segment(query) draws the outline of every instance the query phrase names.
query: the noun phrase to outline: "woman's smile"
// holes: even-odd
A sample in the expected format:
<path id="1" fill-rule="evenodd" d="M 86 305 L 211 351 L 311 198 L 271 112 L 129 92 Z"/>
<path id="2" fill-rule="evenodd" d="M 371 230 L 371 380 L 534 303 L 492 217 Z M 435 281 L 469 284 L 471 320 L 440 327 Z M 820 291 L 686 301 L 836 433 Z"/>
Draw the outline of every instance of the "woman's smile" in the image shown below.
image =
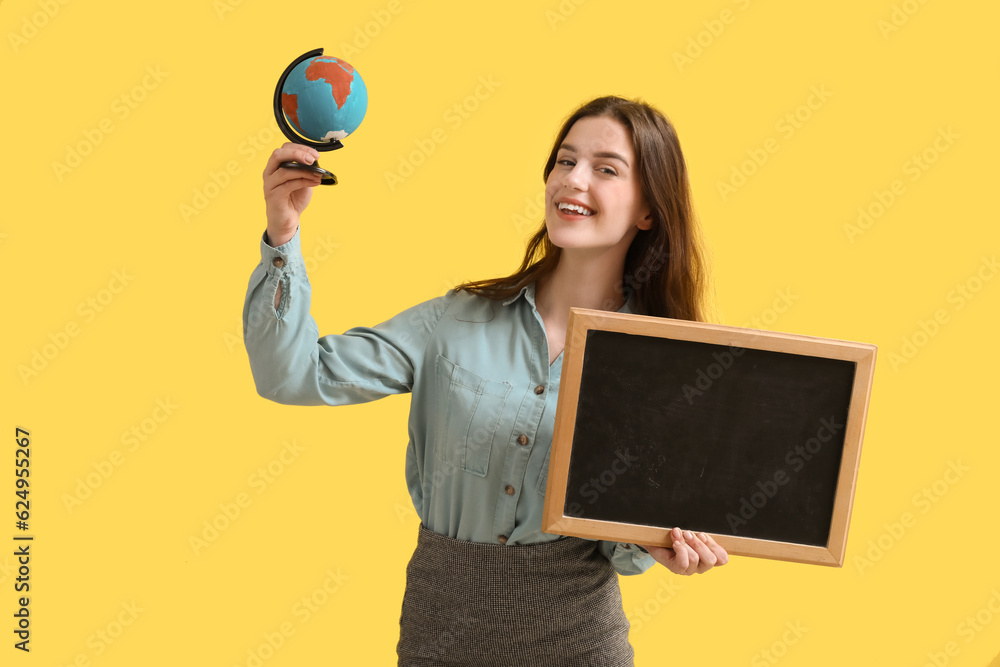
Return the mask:
<path id="1" fill-rule="evenodd" d="M 556 200 L 556 206 L 557 214 L 564 219 L 573 221 L 596 215 L 596 211 L 591 207 L 585 204 L 579 200 L 567 197 Z"/>

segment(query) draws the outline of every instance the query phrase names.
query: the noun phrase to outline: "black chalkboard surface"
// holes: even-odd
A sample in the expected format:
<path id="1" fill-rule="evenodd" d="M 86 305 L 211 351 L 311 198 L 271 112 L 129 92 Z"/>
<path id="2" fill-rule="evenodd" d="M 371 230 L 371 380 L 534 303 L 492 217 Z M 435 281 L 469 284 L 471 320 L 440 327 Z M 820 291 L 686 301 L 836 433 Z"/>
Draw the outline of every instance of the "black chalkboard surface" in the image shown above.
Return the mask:
<path id="1" fill-rule="evenodd" d="M 874 365 L 875 345 L 676 320 L 572 308 L 567 338 L 546 497 L 543 531 L 618 541 L 669 545 L 669 529 L 674 526 L 710 533 L 729 553 L 841 566 Z"/>

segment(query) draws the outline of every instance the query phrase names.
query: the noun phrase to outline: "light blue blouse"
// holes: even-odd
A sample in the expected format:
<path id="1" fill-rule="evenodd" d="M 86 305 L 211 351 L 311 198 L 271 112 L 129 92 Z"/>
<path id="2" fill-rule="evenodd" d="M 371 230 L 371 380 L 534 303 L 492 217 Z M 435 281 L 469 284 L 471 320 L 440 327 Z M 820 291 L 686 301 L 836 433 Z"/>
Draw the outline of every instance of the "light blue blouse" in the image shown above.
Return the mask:
<path id="1" fill-rule="evenodd" d="M 244 339 L 257 392 L 264 398 L 286 405 L 341 405 L 368 402 L 392 394 L 411 392 L 405 469 L 408 488 L 420 521 L 429 529 L 460 540 L 513 544 L 537 543 L 559 538 L 540 529 L 563 354 L 549 366 L 546 330 L 534 303 L 534 282 L 526 286 L 515 296 L 499 302 L 455 289 L 414 306 L 373 327 L 354 327 L 339 335 L 320 335 L 310 312 L 311 293 L 297 232 L 288 242 L 274 249 L 261 237 L 261 261 L 251 274 L 243 311 Z M 599 549 L 621 575 L 644 573 L 656 561 L 634 544 L 599 541 Z M 619 312 L 635 313 L 632 292 Z M 273 302 L 279 282 L 283 291 L 277 310 Z"/>

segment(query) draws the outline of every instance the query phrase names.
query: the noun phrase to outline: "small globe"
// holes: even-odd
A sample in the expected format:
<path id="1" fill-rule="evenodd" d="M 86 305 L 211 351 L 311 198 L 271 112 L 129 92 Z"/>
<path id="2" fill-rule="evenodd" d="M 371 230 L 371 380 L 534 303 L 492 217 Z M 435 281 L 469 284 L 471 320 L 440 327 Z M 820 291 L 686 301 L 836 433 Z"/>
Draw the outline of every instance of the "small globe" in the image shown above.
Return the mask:
<path id="1" fill-rule="evenodd" d="M 364 118 L 367 108 L 367 90 L 362 78 L 350 64 L 336 57 L 321 55 L 302 61 L 289 72 L 281 91 L 281 105 L 284 116 L 294 130 L 307 139 L 316 142 L 329 142 L 335 140 L 342 140 L 356 130 Z"/>

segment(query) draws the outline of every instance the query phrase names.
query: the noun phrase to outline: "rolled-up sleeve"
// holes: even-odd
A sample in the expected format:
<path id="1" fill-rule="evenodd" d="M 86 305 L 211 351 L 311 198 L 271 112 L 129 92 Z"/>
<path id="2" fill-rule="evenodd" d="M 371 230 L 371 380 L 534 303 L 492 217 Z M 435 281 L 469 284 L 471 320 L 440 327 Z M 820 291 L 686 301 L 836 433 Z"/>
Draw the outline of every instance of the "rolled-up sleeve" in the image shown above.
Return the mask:
<path id="1" fill-rule="evenodd" d="M 261 260 L 251 274 L 243 310 L 243 335 L 258 395 L 278 403 L 292 405 L 341 405 L 367 402 L 389 395 L 412 391 L 414 374 L 429 340 L 453 297 L 454 291 L 414 306 L 373 327 L 355 327 L 337 335 L 319 336 L 316 323 L 310 314 L 311 292 L 297 230 L 289 242 L 272 248 L 262 235 L 260 246 Z M 283 291 L 277 309 L 274 300 L 279 283 Z"/>
<path id="2" fill-rule="evenodd" d="M 656 563 L 655 559 L 647 552 L 638 545 L 606 541 L 599 541 L 599 551 L 610 561 L 616 572 L 626 576 L 640 574 L 646 571 Z"/>

